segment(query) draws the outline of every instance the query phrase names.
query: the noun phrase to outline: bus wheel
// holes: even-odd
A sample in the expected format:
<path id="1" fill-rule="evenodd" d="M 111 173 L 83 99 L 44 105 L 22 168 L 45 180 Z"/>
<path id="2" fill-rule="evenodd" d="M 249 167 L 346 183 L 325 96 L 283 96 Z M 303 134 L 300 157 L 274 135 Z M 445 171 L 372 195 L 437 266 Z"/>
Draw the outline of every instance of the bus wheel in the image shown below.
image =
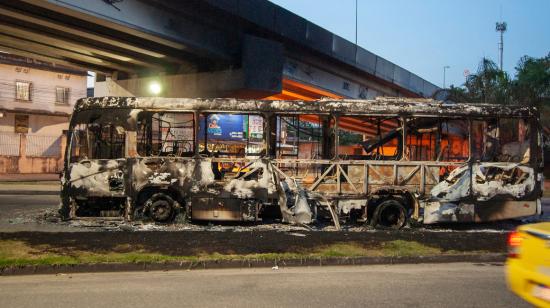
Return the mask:
<path id="1" fill-rule="evenodd" d="M 175 213 L 174 205 L 175 203 L 171 196 L 167 194 L 163 193 L 157 193 L 152 195 L 146 203 L 148 210 L 149 215 L 154 221 L 164 223 L 168 222 L 174 219 Z"/>
<path id="2" fill-rule="evenodd" d="M 65 221 L 69 219 L 70 217 L 70 205 L 68 200 L 67 199 L 69 198 L 63 198 L 60 204 L 60 206 L 58 212 L 62 220 Z"/>
<path id="3" fill-rule="evenodd" d="M 397 200 L 391 199 L 387 199 L 379 204 L 374 211 L 373 216 L 371 220 L 371 224 L 373 227 L 382 228 L 393 229 L 398 230 L 405 226 L 407 219 L 407 211 L 403 204 Z"/>

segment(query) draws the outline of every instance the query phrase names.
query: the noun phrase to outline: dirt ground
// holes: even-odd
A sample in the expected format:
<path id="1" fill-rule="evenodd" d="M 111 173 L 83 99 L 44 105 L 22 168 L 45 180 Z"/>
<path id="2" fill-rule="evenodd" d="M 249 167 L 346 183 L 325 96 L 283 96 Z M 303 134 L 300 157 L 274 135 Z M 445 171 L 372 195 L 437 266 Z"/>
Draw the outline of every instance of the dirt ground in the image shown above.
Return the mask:
<path id="1" fill-rule="evenodd" d="M 19 240 L 33 246 L 42 245 L 47 245 L 56 251 L 84 250 L 96 252 L 114 251 L 121 252 L 142 249 L 147 252 L 160 253 L 168 255 L 194 255 L 202 253 L 241 254 L 298 252 L 336 243 L 356 243 L 366 247 L 376 247 L 385 242 L 399 240 L 416 241 L 427 246 L 440 248 L 443 252 L 450 251 L 465 252 L 472 251 L 505 252 L 507 233 L 461 232 L 397 231 L 347 232 L 329 232 L 323 231 L 313 232 L 245 231 L 241 232 L 227 231 L 152 231 L 150 232 L 94 232 L 78 233 L 70 232 L 56 233 L 32 232 L 0 233 L 0 240 Z"/>

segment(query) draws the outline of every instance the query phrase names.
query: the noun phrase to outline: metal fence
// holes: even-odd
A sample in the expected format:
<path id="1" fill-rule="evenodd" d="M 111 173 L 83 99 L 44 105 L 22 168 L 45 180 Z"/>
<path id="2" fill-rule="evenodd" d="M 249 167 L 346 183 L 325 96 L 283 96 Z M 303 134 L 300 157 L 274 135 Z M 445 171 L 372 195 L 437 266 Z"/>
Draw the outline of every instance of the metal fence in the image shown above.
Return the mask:
<path id="1" fill-rule="evenodd" d="M 48 157 L 61 158 L 61 136 L 50 136 L 44 135 L 26 134 L 26 157 Z M 21 150 L 22 134 L 10 132 L 0 132 L 0 156 L 21 156 Z"/>
<path id="2" fill-rule="evenodd" d="M 20 156 L 20 146 L 21 134 L 17 133 L 5 132 L 0 132 L 0 156 Z"/>
<path id="3" fill-rule="evenodd" d="M 26 157 L 61 157 L 61 136 L 51 136 L 37 135 L 27 134 L 26 143 Z"/>

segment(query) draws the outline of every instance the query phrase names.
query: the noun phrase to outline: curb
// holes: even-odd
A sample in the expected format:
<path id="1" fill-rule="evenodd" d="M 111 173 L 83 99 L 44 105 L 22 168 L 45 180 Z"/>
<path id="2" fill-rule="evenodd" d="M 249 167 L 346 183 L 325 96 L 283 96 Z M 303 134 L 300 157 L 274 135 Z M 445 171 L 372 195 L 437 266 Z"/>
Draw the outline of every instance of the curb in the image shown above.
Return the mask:
<path id="1" fill-rule="evenodd" d="M 10 190 L 12 191 L 4 190 L 0 190 L 0 195 L 59 195 L 61 191 L 42 191 L 24 190 Z"/>
<path id="2" fill-rule="evenodd" d="M 245 260 L 221 260 L 192 262 L 192 261 L 154 263 L 108 263 L 65 265 L 44 265 L 28 266 L 8 267 L 0 269 L 0 276 L 26 275 L 37 274 L 80 273 L 118 272 L 137 271 L 158 271 L 181 270 L 216 269 L 239 268 L 263 268 L 276 266 L 281 267 L 316 266 L 365 265 L 398 264 L 441 263 L 470 262 L 477 262 L 481 263 L 494 262 L 504 262 L 506 259 L 506 254 L 502 253 L 488 253 L 484 254 L 471 254 L 405 257 L 353 257 L 331 258 L 313 258 L 266 260 L 253 259 Z"/>

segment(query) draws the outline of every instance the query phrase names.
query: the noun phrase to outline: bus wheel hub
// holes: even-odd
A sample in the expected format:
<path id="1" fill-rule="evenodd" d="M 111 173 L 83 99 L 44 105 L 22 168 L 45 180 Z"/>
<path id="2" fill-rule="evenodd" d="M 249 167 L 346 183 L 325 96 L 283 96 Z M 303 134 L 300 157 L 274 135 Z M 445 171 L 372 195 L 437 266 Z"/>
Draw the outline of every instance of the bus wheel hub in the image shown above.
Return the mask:
<path id="1" fill-rule="evenodd" d="M 149 208 L 149 214 L 152 219 L 157 222 L 166 222 L 170 221 L 173 217 L 174 211 L 174 206 L 173 208 L 174 203 L 172 199 L 167 196 L 163 198 L 157 194 L 151 199 L 156 199 L 151 204 Z"/>

